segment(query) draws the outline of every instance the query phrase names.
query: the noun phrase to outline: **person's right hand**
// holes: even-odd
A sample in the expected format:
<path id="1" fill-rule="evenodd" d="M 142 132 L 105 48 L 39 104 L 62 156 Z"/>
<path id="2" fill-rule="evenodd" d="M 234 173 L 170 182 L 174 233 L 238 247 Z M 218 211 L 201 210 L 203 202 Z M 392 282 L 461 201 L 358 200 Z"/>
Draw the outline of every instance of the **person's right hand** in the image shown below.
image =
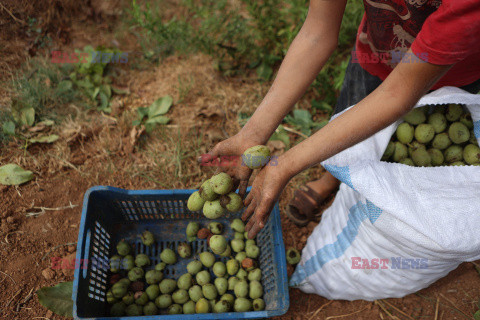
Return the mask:
<path id="1" fill-rule="evenodd" d="M 244 198 L 248 184 L 249 179 L 252 173 L 252 170 L 242 163 L 242 159 L 241 157 L 245 150 L 260 143 L 244 138 L 238 134 L 218 143 L 211 151 L 206 154 L 199 157 L 199 162 L 204 165 L 218 165 L 217 172 L 222 171 L 230 175 L 234 181 L 234 191 L 238 186 L 240 198 Z"/>

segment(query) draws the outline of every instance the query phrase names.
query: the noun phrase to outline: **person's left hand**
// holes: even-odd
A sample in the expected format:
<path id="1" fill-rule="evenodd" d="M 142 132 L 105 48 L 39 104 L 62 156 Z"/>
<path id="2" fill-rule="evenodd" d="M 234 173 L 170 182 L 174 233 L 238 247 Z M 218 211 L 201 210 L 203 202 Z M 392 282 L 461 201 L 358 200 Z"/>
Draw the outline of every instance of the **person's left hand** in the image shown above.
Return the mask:
<path id="1" fill-rule="evenodd" d="M 278 199 L 290 178 L 280 167 L 271 165 L 269 162 L 258 174 L 255 178 L 250 192 L 247 196 L 244 202 L 246 208 L 242 216 L 242 220 L 244 221 L 248 220 L 245 231 L 248 231 L 248 238 L 253 238 L 265 225 L 274 205 Z"/>

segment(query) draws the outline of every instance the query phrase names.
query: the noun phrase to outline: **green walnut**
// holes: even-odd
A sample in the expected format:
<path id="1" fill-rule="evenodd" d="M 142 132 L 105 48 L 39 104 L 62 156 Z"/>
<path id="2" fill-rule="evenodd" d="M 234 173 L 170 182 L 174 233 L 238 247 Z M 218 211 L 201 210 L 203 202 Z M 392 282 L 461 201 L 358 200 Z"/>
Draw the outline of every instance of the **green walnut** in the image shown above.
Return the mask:
<path id="1" fill-rule="evenodd" d="M 144 245 L 149 246 L 153 245 L 155 243 L 155 239 L 154 236 L 150 231 L 146 230 L 141 234 L 141 240 Z"/>
<path id="2" fill-rule="evenodd" d="M 121 256 L 125 256 L 129 254 L 130 254 L 131 248 L 129 244 L 124 240 L 121 240 L 117 245 L 116 249 L 117 249 L 118 254 Z"/>
<path id="3" fill-rule="evenodd" d="M 135 258 L 135 265 L 138 267 L 144 267 L 150 265 L 150 261 L 149 257 L 145 254 L 138 254 Z"/>
<path id="4" fill-rule="evenodd" d="M 475 134 L 473 130 L 470 130 L 470 136 L 469 143 L 471 144 L 478 145 L 477 136 L 476 138 Z"/>
<path id="5" fill-rule="evenodd" d="M 258 169 L 262 167 L 267 164 L 270 158 L 270 149 L 263 145 L 258 145 L 247 149 L 242 156 L 242 164 L 246 165 L 249 169 Z"/>
<path id="6" fill-rule="evenodd" d="M 172 305 L 173 301 L 172 300 L 171 295 L 167 294 L 163 294 L 156 298 L 155 303 L 158 308 L 163 309 L 167 308 Z"/>
<path id="7" fill-rule="evenodd" d="M 202 262 L 197 260 L 194 260 L 187 264 L 187 272 L 193 275 L 196 275 L 202 268 Z"/>
<path id="8" fill-rule="evenodd" d="M 234 239 L 237 239 L 244 240 L 244 236 L 242 232 L 235 232 L 234 235 Z"/>
<path id="9" fill-rule="evenodd" d="M 247 255 L 247 257 L 254 259 L 258 258 L 260 251 L 259 247 L 258 247 L 255 245 L 249 245 L 251 246 L 247 246 L 245 250 Z"/>
<path id="10" fill-rule="evenodd" d="M 466 165 L 465 162 L 461 161 L 457 161 L 452 163 L 451 162 L 450 166 L 464 166 Z"/>
<path id="11" fill-rule="evenodd" d="M 238 298 L 244 298 L 248 296 L 249 290 L 249 286 L 247 281 L 245 280 L 239 280 L 235 285 L 234 290 L 235 296 Z"/>
<path id="12" fill-rule="evenodd" d="M 160 290 L 158 285 L 154 284 L 151 284 L 145 291 L 145 292 L 150 300 L 155 300 L 160 294 Z"/>
<path id="13" fill-rule="evenodd" d="M 158 263 L 155 267 L 155 270 L 162 271 L 166 268 L 166 263 L 162 262 Z"/>
<path id="14" fill-rule="evenodd" d="M 221 278 L 221 277 L 225 276 L 226 272 L 226 267 L 224 263 L 220 261 L 214 263 L 212 270 L 215 275 L 216 276 Z"/>
<path id="15" fill-rule="evenodd" d="M 469 129 L 473 129 L 474 126 L 472 118 L 470 113 L 465 113 L 460 117 L 459 121 L 463 124 Z"/>
<path id="16" fill-rule="evenodd" d="M 223 195 L 228 193 L 232 190 L 233 186 L 233 181 L 231 177 L 226 173 L 222 172 L 215 175 L 211 178 L 210 179 L 210 183 L 212 187 L 214 192 L 219 195 Z"/>
<path id="17" fill-rule="evenodd" d="M 424 149 L 418 149 L 412 152 L 412 160 L 416 166 L 421 167 L 428 167 L 432 165 L 432 160 L 430 155 L 428 151 Z"/>
<path id="18" fill-rule="evenodd" d="M 114 304 L 113 304 L 110 310 L 110 314 L 111 316 L 120 317 L 124 316 L 127 306 L 122 302 L 118 302 Z"/>
<path id="19" fill-rule="evenodd" d="M 470 132 L 468 128 L 463 124 L 459 122 L 455 122 L 450 125 L 448 132 L 451 141 L 456 144 L 461 144 L 468 141 L 470 138 Z"/>
<path id="20" fill-rule="evenodd" d="M 262 273 L 260 269 L 259 268 L 255 268 L 255 269 L 249 272 L 248 275 L 248 280 L 251 281 L 255 281 L 253 280 L 260 281 L 261 279 Z"/>
<path id="21" fill-rule="evenodd" d="M 223 229 L 224 229 L 222 224 L 217 222 L 211 222 L 210 224 L 209 222 L 208 228 L 211 232 L 212 234 L 217 235 L 221 235 L 223 233 Z"/>
<path id="22" fill-rule="evenodd" d="M 453 122 L 458 121 L 463 113 L 463 109 L 461 105 L 451 104 L 447 107 L 447 109 L 446 116 L 447 120 Z"/>
<path id="23" fill-rule="evenodd" d="M 243 207 L 243 203 L 242 199 L 238 194 L 234 192 L 229 193 L 220 197 L 220 202 L 221 206 L 230 212 L 236 212 L 242 209 Z"/>
<path id="24" fill-rule="evenodd" d="M 248 246 L 256 245 L 256 241 L 252 239 L 247 239 L 249 240 L 245 241 L 245 247 L 250 247 Z"/>
<path id="25" fill-rule="evenodd" d="M 186 236 L 189 238 L 196 238 L 197 234 L 200 229 L 200 226 L 198 222 L 191 222 L 187 225 L 186 232 Z M 197 211 L 203 208 L 204 202 L 203 200 L 202 204 L 199 209 L 193 211 Z"/>
<path id="26" fill-rule="evenodd" d="M 129 271 L 135 267 L 135 258 L 131 255 L 126 255 L 122 260 L 121 265 L 121 269 L 128 271 Z"/>
<path id="27" fill-rule="evenodd" d="M 237 298 L 234 303 L 234 311 L 237 312 L 247 312 L 252 310 L 252 302 L 249 300 L 245 298 Z"/>
<path id="28" fill-rule="evenodd" d="M 125 315 L 128 316 L 132 317 L 133 316 L 141 316 L 143 313 L 143 307 L 139 305 L 134 304 L 130 304 L 132 305 L 127 306 L 125 310 Z"/>
<path id="29" fill-rule="evenodd" d="M 219 277 L 214 280 L 214 284 L 216 288 L 219 295 L 221 295 L 225 294 L 228 289 L 228 282 L 226 278 Z"/>
<path id="30" fill-rule="evenodd" d="M 213 310 L 215 313 L 225 313 L 230 311 L 230 304 L 228 301 L 224 300 L 221 300 L 217 302 L 214 307 Z"/>
<path id="31" fill-rule="evenodd" d="M 195 307 L 196 305 L 194 301 L 189 301 L 183 305 L 183 314 L 194 314 L 195 312 Z"/>
<path id="32" fill-rule="evenodd" d="M 107 303 L 112 304 L 116 303 L 117 301 L 118 303 L 118 299 L 114 297 L 113 293 L 112 293 L 111 289 L 107 291 L 106 296 Z"/>
<path id="33" fill-rule="evenodd" d="M 398 140 L 402 143 L 406 144 L 410 143 L 413 139 L 415 130 L 413 126 L 408 123 L 404 122 L 399 125 L 396 130 L 396 135 Z"/>
<path id="34" fill-rule="evenodd" d="M 196 281 L 198 285 L 202 286 L 209 283 L 211 279 L 210 273 L 208 271 L 204 270 L 197 273 L 196 277 Z"/>
<path id="35" fill-rule="evenodd" d="M 445 161 L 448 163 L 452 163 L 456 162 L 464 160 L 463 159 L 463 149 L 461 146 L 457 145 L 452 145 L 444 151 L 444 153 Z"/>
<path id="36" fill-rule="evenodd" d="M 219 299 L 222 300 L 229 302 L 230 306 L 233 306 L 235 299 L 235 297 L 231 294 L 227 293 L 225 294 Z"/>
<path id="37" fill-rule="evenodd" d="M 428 120 L 428 124 L 432 125 L 435 131 L 435 133 L 440 133 L 444 131 L 447 127 L 447 120 L 443 113 L 434 113 L 430 115 Z"/>
<path id="38" fill-rule="evenodd" d="M 236 253 L 238 254 L 235 256 L 235 260 L 236 260 L 240 263 L 246 258 L 247 258 L 246 252 L 243 251 L 243 252 Z"/>
<path id="39" fill-rule="evenodd" d="M 232 254 L 231 246 L 229 245 L 227 245 L 227 247 L 224 252 L 221 253 L 220 256 L 225 257 L 230 257 Z"/>
<path id="40" fill-rule="evenodd" d="M 248 274 L 247 271 L 241 268 L 240 268 L 236 275 L 236 277 L 240 280 L 246 280 L 248 278 Z"/>
<path id="41" fill-rule="evenodd" d="M 255 280 L 254 280 L 249 283 L 249 297 L 254 300 L 263 296 L 263 288 L 260 282 Z"/>
<path id="42" fill-rule="evenodd" d="M 158 312 L 158 310 L 154 302 L 149 302 L 143 307 L 143 311 L 144 315 L 156 315 Z"/>
<path id="43" fill-rule="evenodd" d="M 227 261 L 226 266 L 227 272 L 229 275 L 233 275 L 237 274 L 240 267 L 240 262 L 235 259 L 231 259 Z"/>
<path id="44" fill-rule="evenodd" d="M 408 151 L 407 146 L 399 142 L 395 142 L 395 150 L 393 155 L 393 159 L 395 162 L 399 162 L 404 159 L 408 157 Z"/>
<path id="45" fill-rule="evenodd" d="M 444 132 L 443 133 L 437 134 L 434 138 L 432 142 L 432 146 L 437 149 L 442 150 L 444 150 L 448 148 L 452 143 L 449 137 L 448 133 Z"/>
<path id="46" fill-rule="evenodd" d="M 196 191 L 192 193 L 188 199 L 187 204 L 187 208 L 191 211 L 198 211 L 202 209 L 205 202 L 205 201 L 201 196 L 199 192 L 200 191 Z"/>
<path id="47" fill-rule="evenodd" d="M 122 257 L 118 255 L 115 255 L 110 258 L 110 271 L 113 273 L 117 273 L 120 271 L 121 265 L 121 261 Z"/>
<path id="48" fill-rule="evenodd" d="M 172 294 L 172 300 L 177 304 L 182 304 L 186 303 L 189 299 L 189 296 L 187 291 L 183 289 L 179 289 Z"/>
<path id="49" fill-rule="evenodd" d="M 202 288 L 198 285 L 194 285 L 188 290 L 189 296 L 192 301 L 197 302 L 202 298 L 204 297 L 203 295 Z"/>
<path id="50" fill-rule="evenodd" d="M 215 200 L 218 196 L 214 191 L 212 186 L 211 183 L 210 179 L 208 180 L 206 180 L 201 186 L 198 192 L 203 200 L 207 201 L 211 201 Z"/>
<path id="51" fill-rule="evenodd" d="M 415 129 L 415 138 L 418 142 L 423 143 L 428 143 L 433 139 L 435 135 L 435 131 L 432 125 L 428 124 L 419 124 Z"/>
<path id="52" fill-rule="evenodd" d="M 163 280 L 163 275 L 162 271 L 154 270 L 150 270 L 145 273 L 145 277 L 147 284 L 151 285 L 152 284 L 156 284 Z"/>
<path id="53" fill-rule="evenodd" d="M 382 161 L 386 161 L 390 159 L 392 156 L 394 152 L 395 148 L 395 144 L 391 141 L 390 140 L 381 159 Z"/>
<path id="54" fill-rule="evenodd" d="M 114 297 L 118 299 L 120 299 L 124 297 L 127 293 L 128 289 L 128 285 L 123 282 L 116 282 L 112 287 L 111 291 Z"/>
<path id="55" fill-rule="evenodd" d="M 205 251 L 205 252 L 200 253 L 199 257 L 201 262 L 205 267 L 210 268 L 214 265 L 215 261 L 215 256 L 210 252 Z"/>
<path id="56" fill-rule="evenodd" d="M 237 277 L 233 276 L 228 279 L 228 290 L 233 291 L 236 284 L 237 282 L 238 284 L 239 279 Z"/>
<path id="57" fill-rule="evenodd" d="M 221 235 L 213 235 L 210 239 L 210 247 L 215 254 L 222 254 L 227 248 L 228 243 L 225 237 Z"/>
<path id="58" fill-rule="evenodd" d="M 406 158 L 402 160 L 398 163 L 410 166 L 415 166 L 415 165 L 412 159 L 410 158 Z"/>
<path id="59" fill-rule="evenodd" d="M 431 164 L 434 166 L 441 166 L 444 162 L 444 157 L 443 153 L 439 149 L 431 148 L 427 150 L 431 158 Z"/>
<path id="60" fill-rule="evenodd" d="M 301 259 L 301 255 L 299 251 L 297 249 L 293 248 L 289 248 L 286 253 L 286 257 L 287 261 L 290 265 L 295 265 L 299 263 Z"/>
<path id="61" fill-rule="evenodd" d="M 256 311 L 263 311 L 265 308 L 265 303 L 263 299 L 259 298 L 258 298 L 253 301 L 253 310 Z"/>
<path id="62" fill-rule="evenodd" d="M 135 301 L 134 294 L 133 292 L 129 292 L 122 298 L 122 302 L 126 304 L 124 305 L 129 305 L 134 303 Z"/>
<path id="63" fill-rule="evenodd" d="M 183 258 L 187 258 L 191 256 L 192 252 L 191 245 L 185 242 L 183 242 L 179 244 L 177 249 L 178 253 L 179 256 Z"/>
<path id="64" fill-rule="evenodd" d="M 244 222 L 240 219 L 236 218 L 231 223 L 231 228 L 237 232 L 243 233 L 244 231 L 245 233 L 245 226 Z"/>
<path id="65" fill-rule="evenodd" d="M 178 314 L 182 314 L 183 310 L 182 306 L 179 304 L 173 304 L 169 307 L 168 308 L 168 314 L 173 315 Z"/>
<path id="66" fill-rule="evenodd" d="M 187 290 L 191 287 L 193 283 L 193 279 L 191 274 L 190 273 L 186 273 L 179 277 L 179 278 L 177 281 L 177 285 L 179 289 L 182 289 Z"/>
<path id="67" fill-rule="evenodd" d="M 215 285 L 209 283 L 202 286 L 202 292 L 204 297 L 209 300 L 213 300 L 217 298 L 218 293 L 216 288 Z"/>
<path id="68" fill-rule="evenodd" d="M 167 264 L 175 264 L 177 261 L 177 257 L 175 253 L 172 249 L 168 248 L 166 248 L 161 252 L 160 257 L 161 261 L 165 262 Z"/>
<path id="69" fill-rule="evenodd" d="M 177 283 L 175 280 L 171 279 L 165 279 L 161 281 L 159 285 L 159 288 L 162 294 L 169 294 L 173 292 L 176 288 L 177 287 Z"/>
<path id="70" fill-rule="evenodd" d="M 463 157 L 466 163 L 472 165 L 480 163 L 480 149 L 477 145 L 471 144 L 469 144 L 464 148 L 463 153 Z"/>
<path id="71" fill-rule="evenodd" d="M 142 306 L 146 305 L 148 303 L 149 299 L 148 295 L 144 292 L 138 291 L 140 292 L 136 292 L 134 296 L 135 298 L 135 304 Z"/>
<path id="72" fill-rule="evenodd" d="M 237 253 L 242 252 L 245 248 L 245 242 L 242 240 L 238 239 L 235 239 L 231 240 L 231 246 L 233 251 Z"/>
<path id="73" fill-rule="evenodd" d="M 213 201 L 206 201 L 203 208 L 203 213 L 206 218 L 211 219 L 218 219 L 222 217 L 225 214 L 226 210 L 221 206 L 220 201 L 221 200 L 215 200 Z"/>
<path id="74" fill-rule="evenodd" d="M 410 124 L 415 126 L 424 123 L 426 120 L 426 116 L 424 112 L 421 108 L 415 108 L 405 115 L 403 119 Z"/>
<path id="75" fill-rule="evenodd" d="M 128 279 L 133 282 L 141 280 L 144 276 L 144 270 L 140 267 L 135 267 L 129 271 L 128 274 Z"/>
<path id="76" fill-rule="evenodd" d="M 204 298 L 201 298 L 200 300 L 196 302 L 195 311 L 197 314 L 208 313 L 210 312 L 211 305 L 209 301 Z"/>

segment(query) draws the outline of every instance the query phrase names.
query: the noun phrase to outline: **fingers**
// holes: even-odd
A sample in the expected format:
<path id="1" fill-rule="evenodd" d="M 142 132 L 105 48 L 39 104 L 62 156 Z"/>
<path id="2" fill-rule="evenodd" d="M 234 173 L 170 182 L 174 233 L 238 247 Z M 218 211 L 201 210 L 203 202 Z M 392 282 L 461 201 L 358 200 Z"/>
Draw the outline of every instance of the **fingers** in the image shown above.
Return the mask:
<path id="1" fill-rule="evenodd" d="M 242 215 L 242 220 L 245 221 L 250 218 L 250 216 L 254 213 L 255 209 L 255 201 L 252 201 L 248 207 L 247 207 Z"/>
<path id="2" fill-rule="evenodd" d="M 238 187 L 239 191 L 239 194 L 242 199 L 243 199 L 246 193 L 247 188 L 248 184 L 248 179 L 246 180 L 241 180 Z"/>
<path id="3" fill-rule="evenodd" d="M 244 204 L 246 207 L 250 205 L 250 204 L 253 199 L 253 192 L 250 192 L 247 196 L 244 201 Z"/>

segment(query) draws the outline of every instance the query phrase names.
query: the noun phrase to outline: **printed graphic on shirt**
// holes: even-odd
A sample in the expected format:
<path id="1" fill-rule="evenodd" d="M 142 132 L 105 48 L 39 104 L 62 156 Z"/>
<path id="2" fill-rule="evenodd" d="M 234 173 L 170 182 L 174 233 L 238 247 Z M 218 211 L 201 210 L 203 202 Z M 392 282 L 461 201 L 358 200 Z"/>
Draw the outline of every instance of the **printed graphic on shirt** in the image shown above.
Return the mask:
<path id="1" fill-rule="evenodd" d="M 367 45 L 373 53 L 383 57 L 387 55 L 388 59 L 381 59 L 384 63 L 393 68 L 399 63 L 398 59 L 393 59 L 392 56 L 403 56 L 409 49 L 421 29 L 423 24 L 430 14 L 437 10 L 441 4 L 441 0 L 364 0 L 366 21 L 358 35 L 358 41 L 362 44 Z"/>

